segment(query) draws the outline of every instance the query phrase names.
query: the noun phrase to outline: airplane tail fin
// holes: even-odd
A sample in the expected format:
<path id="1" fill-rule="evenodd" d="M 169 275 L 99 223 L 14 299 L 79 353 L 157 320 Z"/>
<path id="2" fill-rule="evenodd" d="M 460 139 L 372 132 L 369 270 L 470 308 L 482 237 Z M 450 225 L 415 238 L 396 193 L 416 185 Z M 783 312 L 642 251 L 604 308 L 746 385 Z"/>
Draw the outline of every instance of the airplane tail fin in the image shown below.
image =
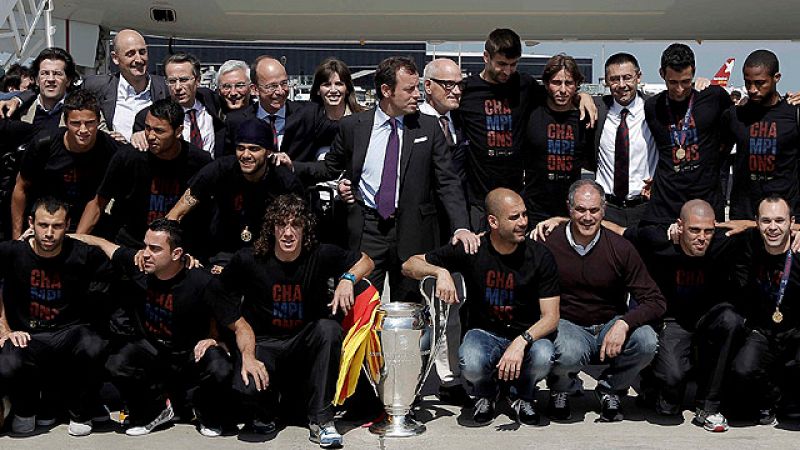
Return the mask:
<path id="1" fill-rule="evenodd" d="M 732 73 L 735 61 L 735 58 L 728 58 L 725 62 L 720 68 L 711 80 L 711 85 L 718 85 L 722 87 L 727 87 L 730 78 Z"/>

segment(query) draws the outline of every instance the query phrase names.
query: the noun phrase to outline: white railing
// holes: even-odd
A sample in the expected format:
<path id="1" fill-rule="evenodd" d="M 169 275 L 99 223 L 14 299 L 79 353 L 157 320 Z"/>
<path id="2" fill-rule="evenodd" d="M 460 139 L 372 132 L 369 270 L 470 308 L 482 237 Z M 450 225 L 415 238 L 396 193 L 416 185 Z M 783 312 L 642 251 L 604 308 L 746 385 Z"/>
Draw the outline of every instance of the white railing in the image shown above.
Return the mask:
<path id="1" fill-rule="evenodd" d="M 6 60 L 4 67 L 6 68 L 15 62 L 27 60 L 44 48 L 53 46 L 54 29 L 51 16 L 53 7 L 51 0 L 0 0 L 0 41 L 4 50 L 13 54 Z"/>

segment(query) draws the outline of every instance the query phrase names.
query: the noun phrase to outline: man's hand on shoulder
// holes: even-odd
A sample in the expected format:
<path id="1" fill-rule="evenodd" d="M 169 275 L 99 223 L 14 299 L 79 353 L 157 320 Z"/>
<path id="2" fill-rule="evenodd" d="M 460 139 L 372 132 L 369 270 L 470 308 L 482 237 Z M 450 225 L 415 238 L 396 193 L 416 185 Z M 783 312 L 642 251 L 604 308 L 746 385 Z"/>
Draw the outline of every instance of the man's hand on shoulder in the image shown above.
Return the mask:
<path id="1" fill-rule="evenodd" d="M 545 242 L 547 238 L 556 227 L 563 223 L 566 223 L 569 219 L 565 217 L 552 217 L 538 223 L 531 232 L 529 236 L 531 239 L 542 242 Z"/>
<path id="2" fill-rule="evenodd" d="M 455 232 L 451 242 L 452 245 L 456 245 L 460 241 L 464 247 L 464 251 L 469 254 L 474 254 L 477 252 L 480 245 L 480 237 L 474 233 L 466 229 L 460 229 Z"/>

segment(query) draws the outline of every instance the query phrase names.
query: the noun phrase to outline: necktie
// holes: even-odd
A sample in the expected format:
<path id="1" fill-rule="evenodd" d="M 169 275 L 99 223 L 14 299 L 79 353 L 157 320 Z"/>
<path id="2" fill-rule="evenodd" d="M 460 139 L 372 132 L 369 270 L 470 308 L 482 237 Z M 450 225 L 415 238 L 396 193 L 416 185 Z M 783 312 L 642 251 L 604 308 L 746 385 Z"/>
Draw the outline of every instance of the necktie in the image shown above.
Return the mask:
<path id="1" fill-rule="evenodd" d="M 455 145 L 453 137 L 449 127 L 449 120 L 447 116 L 443 115 L 439 117 L 439 121 L 444 133 L 447 145 L 451 147 Z"/>
<path id="2" fill-rule="evenodd" d="M 272 130 L 273 136 L 273 141 L 274 151 L 278 151 L 279 147 L 278 134 L 276 126 L 277 116 L 273 114 L 269 114 L 268 117 L 270 125 Z"/>
<path id="3" fill-rule="evenodd" d="M 395 201 L 397 182 L 397 174 L 399 154 L 399 138 L 397 130 L 397 120 L 390 117 L 389 122 L 391 130 L 387 144 L 380 186 L 376 194 L 376 204 L 378 213 L 382 218 L 387 219 L 395 212 Z"/>
<path id="4" fill-rule="evenodd" d="M 204 144 L 197 120 L 197 111 L 194 109 L 190 109 L 192 110 L 187 111 L 190 121 L 190 143 L 198 148 L 203 149 L 203 144 Z"/>
<path id="5" fill-rule="evenodd" d="M 629 189 L 629 163 L 630 155 L 629 128 L 626 120 L 629 114 L 629 109 L 623 109 L 620 114 L 620 123 L 616 133 L 615 148 L 614 179 L 613 194 L 618 200 L 623 200 L 627 197 Z"/>

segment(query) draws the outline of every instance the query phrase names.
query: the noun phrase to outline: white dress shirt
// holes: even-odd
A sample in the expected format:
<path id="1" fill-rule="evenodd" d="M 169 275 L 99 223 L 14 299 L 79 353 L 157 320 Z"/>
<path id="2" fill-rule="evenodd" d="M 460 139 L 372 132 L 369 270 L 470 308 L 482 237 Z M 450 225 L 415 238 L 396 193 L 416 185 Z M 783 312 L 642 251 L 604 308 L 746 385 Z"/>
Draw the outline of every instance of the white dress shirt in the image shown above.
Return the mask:
<path id="1" fill-rule="evenodd" d="M 598 154 L 598 167 L 596 177 L 596 181 L 604 188 L 606 193 L 613 194 L 614 182 L 615 147 L 617 130 L 620 124 L 620 113 L 625 107 L 629 110 L 627 121 L 629 132 L 630 151 L 629 166 L 629 197 L 640 195 L 643 188 L 645 179 L 651 179 L 654 175 L 658 159 L 656 144 L 645 120 L 644 100 L 637 94 L 633 101 L 626 107 L 621 106 L 615 100 L 608 112 L 607 117 L 603 125 Z"/>
<path id="2" fill-rule="evenodd" d="M 449 131 L 454 142 L 456 142 L 456 135 L 455 130 L 449 110 L 445 115 L 443 115 L 438 113 L 438 112 L 432 105 L 427 102 L 423 102 L 423 103 L 419 105 L 419 109 L 420 113 L 432 116 L 439 120 L 439 118 L 443 116 L 447 118 Z"/>
<path id="3" fill-rule="evenodd" d="M 278 149 L 280 149 L 282 144 L 285 132 L 286 118 L 286 105 L 284 104 L 274 115 L 276 116 L 275 123 L 275 128 L 277 132 L 278 136 Z M 267 112 L 259 105 L 257 113 L 257 118 L 261 119 L 270 124 L 269 113 Z"/>
<path id="4" fill-rule="evenodd" d="M 386 149 L 391 132 L 390 117 L 378 107 L 376 107 L 370 139 L 358 188 L 366 207 L 376 209 L 375 196 L 380 185 L 383 171 Z M 395 117 L 397 124 L 397 130 L 399 142 L 399 148 L 397 170 L 396 176 L 399 176 L 400 164 L 402 152 L 404 131 L 403 116 Z M 395 197 L 395 208 L 398 204 L 400 183 L 397 179 Z"/>
<path id="5" fill-rule="evenodd" d="M 182 135 L 184 140 L 191 143 L 191 120 L 188 111 L 193 109 L 197 111 L 196 118 L 203 142 L 202 149 L 209 153 L 214 158 L 215 132 L 212 117 L 205 107 L 196 99 L 192 108 L 184 108 L 185 115 L 184 122 L 184 126 Z"/>
<path id="6" fill-rule="evenodd" d="M 600 235 L 602 231 L 602 227 L 600 227 L 592 240 L 585 246 L 576 243 L 573 237 L 571 229 L 571 222 L 567 222 L 566 229 L 566 235 L 569 245 L 581 256 L 585 256 L 595 246 L 599 239 Z"/>
<path id="7" fill-rule="evenodd" d="M 148 107 L 152 104 L 151 85 L 151 80 L 149 76 L 147 85 L 143 91 L 139 93 L 130 85 L 124 77 L 120 75 L 119 80 L 116 98 L 116 103 L 113 122 L 113 130 L 123 135 L 127 140 L 131 139 L 133 127 L 137 113 L 143 109 Z"/>

